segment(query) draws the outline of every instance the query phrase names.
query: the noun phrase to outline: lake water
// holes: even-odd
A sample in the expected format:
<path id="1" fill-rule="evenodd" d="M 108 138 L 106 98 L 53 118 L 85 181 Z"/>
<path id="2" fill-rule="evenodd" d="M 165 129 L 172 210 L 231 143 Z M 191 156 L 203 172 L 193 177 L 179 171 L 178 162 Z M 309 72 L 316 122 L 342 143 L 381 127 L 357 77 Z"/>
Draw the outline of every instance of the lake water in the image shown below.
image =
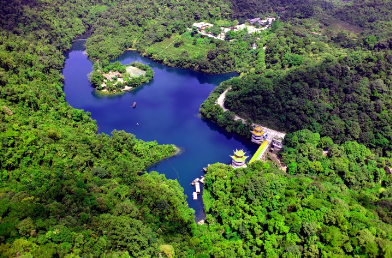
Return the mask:
<path id="1" fill-rule="evenodd" d="M 71 50 L 65 54 L 66 59 L 63 74 L 65 79 L 64 88 L 67 102 L 75 108 L 91 112 L 92 118 L 97 120 L 99 131 L 109 134 L 115 129 L 134 134 L 137 138 L 147 141 L 157 140 L 161 144 L 174 144 L 183 150 L 179 155 L 162 161 L 150 167 L 147 171 L 157 171 L 166 175 L 167 179 L 177 179 L 184 189 L 189 206 L 194 209 L 197 222 L 205 217 L 201 195 L 196 202 L 192 198 L 192 193 L 195 189 L 190 184 L 194 179 L 203 175 L 202 168 L 217 162 L 226 163 L 232 162 L 230 157 L 235 149 L 244 149 L 250 156 L 256 151 L 258 146 L 246 139 L 228 132 L 220 128 L 215 124 L 199 116 L 198 111 L 201 104 L 216 86 L 237 74 L 210 75 L 183 69 L 168 67 L 157 63 L 141 56 L 136 51 L 127 51 L 117 59 L 123 64 L 128 64 L 134 61 L 139 61 L 149 65 L 155 72 L 154 80 L 122 95 L 104 96 L 97 94 L 90 84 L 87 76 L 92 70 L 92 63 L 85 54 L 84 40 L 76 40 L 73 45 Z M 137 108 L 132 108 L 133 102 L 137 102 Z"/>

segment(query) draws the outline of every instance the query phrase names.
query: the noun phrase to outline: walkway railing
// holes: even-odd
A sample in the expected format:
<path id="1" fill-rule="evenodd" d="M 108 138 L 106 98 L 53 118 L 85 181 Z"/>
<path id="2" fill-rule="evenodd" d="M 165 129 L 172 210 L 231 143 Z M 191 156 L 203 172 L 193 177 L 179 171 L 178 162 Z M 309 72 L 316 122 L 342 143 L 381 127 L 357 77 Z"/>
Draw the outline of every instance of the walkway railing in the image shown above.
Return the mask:
<path id="1" fill-rule="evenodd" d="M 249 163 L 252 163 L 257 160 L 262 158 L 267 150 L 268 150 L 269 143 L 268 141 L 264 141 L 260 146 L 254 155 L 251 159 Z"/>

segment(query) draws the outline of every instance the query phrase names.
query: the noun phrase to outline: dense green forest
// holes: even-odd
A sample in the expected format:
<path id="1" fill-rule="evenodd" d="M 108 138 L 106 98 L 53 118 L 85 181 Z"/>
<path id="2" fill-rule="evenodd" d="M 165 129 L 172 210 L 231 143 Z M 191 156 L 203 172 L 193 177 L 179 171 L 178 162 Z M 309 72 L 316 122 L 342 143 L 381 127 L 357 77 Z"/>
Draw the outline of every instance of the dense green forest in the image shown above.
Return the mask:
<path id="1" fill-rule="evenodd" d="M 0 0 L 0 257 L 363 257 L 392 257 L 392 235 L 391 120 L 391 76 L 390 1 L 262 1 L 241 0 L 217 1 L 200 0 L 196 1 L 56 0 Z M 208 168 L 203 196 L 207 218 L 205 225 L 196 225 L 179 183 L 156 173 L 145 173 L 146 167 L 177 152 L 176 146 L 138 140 L 132 134 L 114 130 L 111 135 L 97 134 L 97 125 L 90 117 L 90 113 L 70 107 L 65 101 L 62 85 L 63 52 L 69 48 L 73 39 L 89 29 L 92 34 L 87 43 L 87 51 L 90 58 L 106 64 L 130 47 L 164 64 L 213 73 L 240 71 L 242 76 L 221 84 L 201 107 L 201 113 L 227 129 L 249 137 L 251 120 L 290 132 L 286 137 L 280 160 L 289 166 L 286 174 L 273 163 L 256 162 L 245 169 L 235 170 L 223 164 L 215 164 Z M 280 19 L 268 30 L 251 36 L 243 32 L 230 35 L 230 40 L 220 41 L 204 38 L 187 30 L 193 22 L 206 20 L 217 25 L 237 19 L 240 23 L 254 16 L 278 15 Z M 216 99 L 227 87 L 231 87 L 225 103 L 232 112 L 225 112 L 215 104 Z M 235 113 L 247 118 L 246 124 L 232 121 Z"/>
<path id="2" fill-rule="evenodd" d="M 182 190 L 177 181 L 166 180 L 164 176 L 156 173 L 144 174 L 145 168 L 151 164 L 174 154 L 177 149 L 171 145 L 159 145 L 155 142 L 144 142 L 123 131 L 113 131 L 112 135 L 96 134 L 97 126 L 88 113 L 72 108 L 65 102 L 60 71 L 64 63 L 63 51 L 70 47 L 72 39 L 85 31 L 95 18 L 96 13 L 105 4 L 107 8 L 115 2 L 73 1 L 14 1 L 1 1 L 0 62 L 0 186 L 0 257 L 149 257 L 158 252 L 171 254 L 173 247 L 167 243 L 182 243 L 171 239 L 186 237 L 194 226 L 193 211 L 188 208 Z"/>
<path id="3" fill-rule="evenodd" d="M 242 116 L 272 127 L 291 132 L 307 128 L 324 136 L 328 136 L 338 143 L 355 140 L 373 149 L 380 155 L 386 155 L 391 157 L 391 113 L 392 103 L 390 86 L 392 77 L 390 73 L 392 53 L 388 51 L 363 52 L 359 51 L 346 56 L 342 56 L 337 59 L 326 60 L 319 64 L 305 66 L 287 71 L 278 72 L 274 71 L 267 72 L 261 75 L 251 74 L 225 82 L 226 87 L 232 87 L 226 96 L 225 104 L 231 111 Z M 223 119 L 223 113 L 217 113 L 213 97 L 203 104 L 203 113 L 210 116 L 214 116 L 215 120 Z M 216 92 L 223 92 L 222 88 L 218 88 Z"/>
<path id="4" fill-rule="evenodd" d="M 318 176 L 310 170 L 291 176 L 265 163 L 257 161 L 247 168 L 235 170 L 227 165 L 217 164 L 209 167 L 206 176 L 206 185 L 204 189 L 204 202 L 207 213 L 208 226 L 204 226 L 200 231 L 201 245 L 203 249 L 210 249 L 209 253 L 214 257 L 392 257 L 391 240 L 392 229 L 391 220 L 390 183 L 386 186 L 389 190 L 379 186 L 372 190 L 355 191 L 339 177 L 340 168 L 330 169 L 326 175 Z M 355 155 L 361 160 L 371 151 L 362 146 L 350 146 L 346 143 L 346 152 L 342 151 L 336 156 L 337 152 L 333 152 L 330 157 L 320 158 L 325 162 L 334 163 L 334 159 L 350 159 Z M 317 150 L 317 146 L 323 141 L 318 142 L 312 134 L 309 138 L 303 137 L 297 144 L 294 149 L 304 154 L 304 160 L 323 152 Z M 345 173 L 356 173 L 358 169 L 349 167 Z M 313 150 L 303 150 L 304 145 L 313 146 Z M 341 150 L 342 146 L 332 146 L 336 148 Z M 299 167 L 304 163 L 298 163 Z"/>

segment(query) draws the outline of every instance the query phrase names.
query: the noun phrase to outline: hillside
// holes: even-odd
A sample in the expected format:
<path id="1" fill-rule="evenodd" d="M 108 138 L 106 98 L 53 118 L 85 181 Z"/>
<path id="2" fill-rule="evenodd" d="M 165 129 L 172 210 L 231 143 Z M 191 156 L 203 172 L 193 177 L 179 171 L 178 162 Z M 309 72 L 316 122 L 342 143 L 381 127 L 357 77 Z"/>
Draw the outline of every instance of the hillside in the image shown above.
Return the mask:
<path id="1" fill-rule="evenodd" d="M 356 1 L 349 3 L 338 1 L 178 1 L 76 0 L 70 1 L 0 0 L 0 257 L 287 257 L 392 257 L 392 200 L 391 175 L 387 172 L 391 165 L 391 48 L 388 25 L 390 1 Z M 212 73 L 240 71 L 242 77 L 222 83 L 202 106 L 201 113 L 228 130 L 248 135 L 249 127 L 232 121 L 234 115 L 213 104 L 217 96 L 231 85 L 232 89 L 227 95 L 226 107 L 239 115 L 289 131 L 280 157 L 288 166 L 288 173 L 280 172 L 272 162 L 257 162 L 245 169 L 235 170 L 223 164 L 211 165 L 207 171 L 204 199 L 207 216 L 205 225 L 197 225 L 179 183 L 155 172 L 145 173 L 146 167 L 177 152 L 175 146 L 142 141 L 127 132 L 114 130 L 111 135 L 97 134 L 97 126 L 90 113 L 72 108 L 65 100 L 61 70 L 64 64 L 63 52 L 70 48 L 72 40 L 89 29 L 92 34 L 87 43 L 87 53 L 92 60 L 98 59 L 105 65 L 129 48 L 135 48 L 145 55 L 170 65 Z M 268 31 L 252 36 L 240 31 L 231 41 L 199 40 L 186 30 L 195 21 L 206 20 L 218 24 L 268 13 L 282 16 Z M 323 24 L 319 17 L 338 17 L 355 28 L 343 32 L 314 30 L 313 26 Z M 160 56 L 152 50 L 162 48 L 173 36 L 178 42 L 176 51 L 181 51 L 181 56 L 168 51 Z M 363 26 L 364 16 L 372 13 L 371 25 Z M 365 32 L 359 35 L 357 27 Z"/>

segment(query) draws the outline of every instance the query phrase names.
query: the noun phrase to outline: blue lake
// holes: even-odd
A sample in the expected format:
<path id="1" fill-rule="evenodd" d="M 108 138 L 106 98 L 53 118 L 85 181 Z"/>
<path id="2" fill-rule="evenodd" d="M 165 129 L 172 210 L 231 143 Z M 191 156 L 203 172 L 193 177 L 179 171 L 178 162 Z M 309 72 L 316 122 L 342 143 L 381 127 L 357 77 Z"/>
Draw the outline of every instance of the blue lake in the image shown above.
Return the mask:
<path id="1" fill-rule="evenodd" d="M 166 175 L 167 179 L 177 179 L 183 188 L 187 198 L 189 206 L 195 210 L 196 221 L 205 218 L 201 194 L 197 201 L 192 200 L 192 193 L 195 189 L 190 184 L 194 179 L 203 175 L 202 168 L 217 162 L 228 163 L 232 161 L 230 157 L 235 149 L 243 149 L 251 155 L 256 151 L 258 146 L 246 139 L 228 132 L 220 128 L 215 124 L 199 116 L 198 111 L 201 104 L 208 96 L 213 89 L 222 82 L 238 74 L 210 75 L 183 69 L 174 68 L 165 66 L 143 57 L 136 51 L 127 51 L 117 59 L 123 64 L 128 64 L 134 61 L 139 61 L 149 65 L 155 72 L 154 80 L 122 95 L 104 96 L 97 94 L 89 82 L 87 76 L 92 70 L 92 63 L 85 53 L 84 40 L 76 40 L 73 45 L 71 50 L 65 54 L 66 59 L 63 74 L 65 79 L 64 86 L 67 101 L 72 107 L 91 112 L 92 118 L 97 120 L 99 131 L 109 134 L 115 129 L 134 134 L 137 138 L 147 141 L 155 140 L 162 144 L 174 144 L 183 150 L 179 155 L 162 161 L 150 167 L 147 171 L 157 171 Z M 137 102 L 137 108 L 132 108 L 133 102 Z"/>

